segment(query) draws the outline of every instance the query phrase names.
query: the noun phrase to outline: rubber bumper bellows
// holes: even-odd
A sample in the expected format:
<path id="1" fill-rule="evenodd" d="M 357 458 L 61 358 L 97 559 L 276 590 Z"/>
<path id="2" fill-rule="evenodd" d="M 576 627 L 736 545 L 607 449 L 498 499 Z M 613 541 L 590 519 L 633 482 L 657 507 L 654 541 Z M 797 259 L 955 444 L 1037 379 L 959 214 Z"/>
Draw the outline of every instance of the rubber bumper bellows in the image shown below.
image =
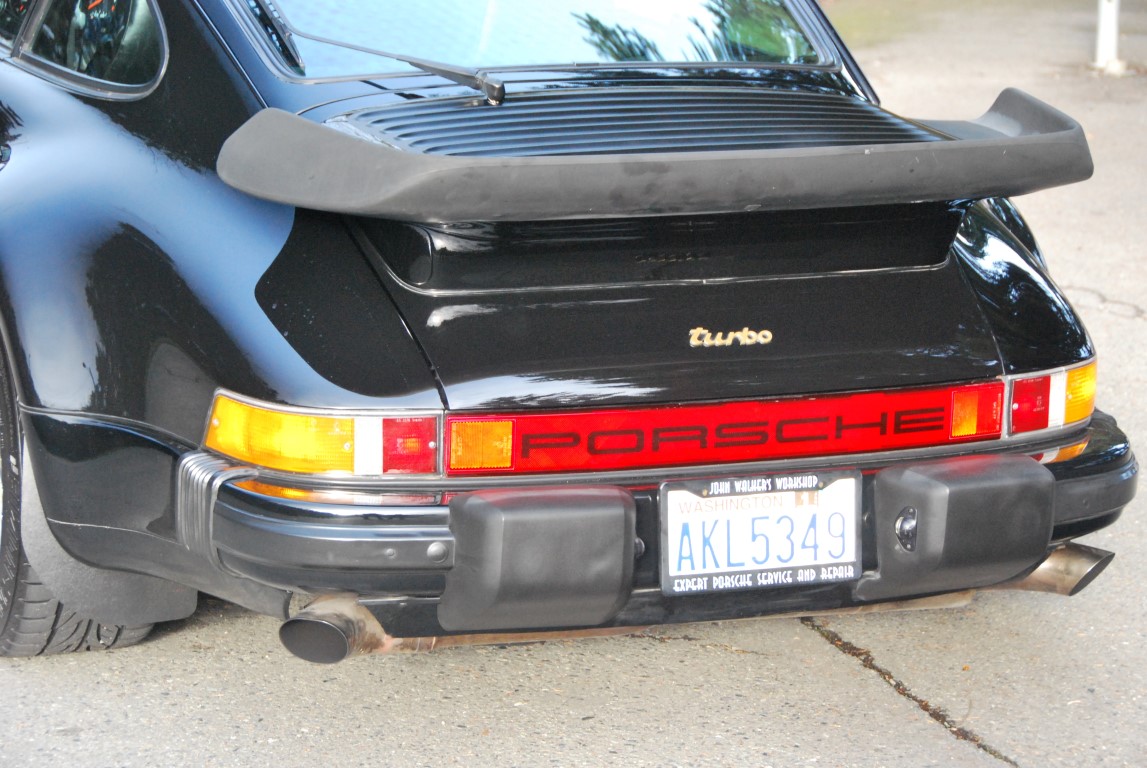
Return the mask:
<path id="1" fill-rule="evenodd" d="M 556 628 L 599 625 L 612 619 L 628 599 L 632 587 L 636 511 L 633 496 L 618 487 L 594 488 L 553 488 L 483 491 L 458 496 L 451 501 L 451 529 L 456 541 L 454 566 L 448 574 L 438 610 L 439 623 L 448 631 Z"/>
<path id="2" fill-rule="evenodd" d="M 1055 482 L 1050 470 L 1027 456 L 987 456 L 959 458 L 886 469 L 877 474 L 874 484 L 875 525 L 878 571 L 861 579 L 854 592 L 859 599 L 871 600 L 981 587 L 1005 581 L 1035 566 L 1047 556 L 1053 524 Z M 902 542 L 904 510 L 915 511 L 914 545 L 910 550 Z"/>

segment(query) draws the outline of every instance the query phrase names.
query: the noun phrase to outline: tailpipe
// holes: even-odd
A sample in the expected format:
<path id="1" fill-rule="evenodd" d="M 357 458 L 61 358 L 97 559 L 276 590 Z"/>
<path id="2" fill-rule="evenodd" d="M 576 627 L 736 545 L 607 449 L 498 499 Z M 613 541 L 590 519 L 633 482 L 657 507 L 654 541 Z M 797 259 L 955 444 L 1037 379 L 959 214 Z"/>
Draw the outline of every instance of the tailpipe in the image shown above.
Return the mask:
<path id="1" fill-rule="evenodd" d="M 547 640 L 613 636 L 640 633 L 645 627 L 612 627 L 552 632 L 397 638 L 388 635 L 372 612 L 361 604 L 355 595 L 329 595 L 318 598 L 280 626 L 280 641 L 293 654 L 309 662 L 332 664 L 360 654 L 406 652 L 422 652 L 457 646 L 531 642 Z M 1076 543 L 1068 543 L 1054 550 L 1027 576 L 994 588 L 1043 592 L 1073 596 L 1090 584 L 1114 559 L 1115 553 Z"/>
<path id="2" fill-rule="evenodd" d="M 999 588 L 1052 593 L 1068 596 L 1074 596 L 1084 589 L 1108 566 L 1116 555 L 1112 552 L 1076 543 L 1069 543 L 1051 552 L 1031 573 L 1021 579 L 1001 585 Z"/>
<path id="3" fill-rule="evenodd" d="M 388 634 L 371 611 L 359 603 L 356 595 L 320 596 L 280 626 L 279 639 L 289 651 L 300 658 L 315 663 L 332 664 L 360 654 L 420 653 L 449 648 L 497 644 L 515 644 L 574 639 L 612 637 L 642 633 L 648 627 L 604 627 L 569 630 L 515 633 L 475 634 L 450 636 L 394 637 Z"/>
<path id="4" fill-rule="evenodd" d="M 314 663 L 333 664 L 355 655 L 388 651 L 393 641 L 370 611 L 360 604 L 354 595 L 332 595 L 319 597 L 281 625 L 279 635 L 281 642 L 294 655 Z"/>

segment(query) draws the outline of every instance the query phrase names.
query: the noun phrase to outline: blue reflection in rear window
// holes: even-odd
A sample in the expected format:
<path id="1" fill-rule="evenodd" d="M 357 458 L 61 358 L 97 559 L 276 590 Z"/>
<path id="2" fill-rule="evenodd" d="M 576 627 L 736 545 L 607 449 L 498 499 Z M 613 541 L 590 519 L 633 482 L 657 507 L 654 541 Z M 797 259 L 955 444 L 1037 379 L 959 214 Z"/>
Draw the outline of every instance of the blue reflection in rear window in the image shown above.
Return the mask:
<path id="1" fill-rule="evenodd" d="M 472 67 L 501 67 L 643 61 L 687 62 L 740 61 L 755 63 L 814 64 L 820 61 L 819 55 L 784 0 L 483 0 L 437 0 L 429 3 L 406 0 L 346 0 L 337 3 L 318 0 L 277 0 L 275 4 L 286 23 L 301 32 L 379 50 Z M 357 74 L 409 72 L 414 68 L 391 59 L 317 42 L 296 34 L 294 40 L 308 78 L 344 77 Z"/>

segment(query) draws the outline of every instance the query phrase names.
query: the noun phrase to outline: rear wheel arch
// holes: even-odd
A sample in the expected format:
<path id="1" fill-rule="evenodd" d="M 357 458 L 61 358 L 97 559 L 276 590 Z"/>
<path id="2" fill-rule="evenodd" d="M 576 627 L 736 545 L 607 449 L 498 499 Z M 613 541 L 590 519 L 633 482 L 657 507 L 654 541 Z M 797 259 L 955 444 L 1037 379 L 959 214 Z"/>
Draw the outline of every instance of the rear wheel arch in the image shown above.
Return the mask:
<path id="1" fill-rule="evenodd" d="M 33 473 L 23 448 L 15 398 L 5 359 L 0 359 L 0 656 L 28 656 L 127 646 L 145 638 L 155 620 L 177 618 L 172 612 L 188 616 L 195 606 L 195 593 L 153 577 L 94 569 L 72 558 L 54 538 L 40 506 Z"/>

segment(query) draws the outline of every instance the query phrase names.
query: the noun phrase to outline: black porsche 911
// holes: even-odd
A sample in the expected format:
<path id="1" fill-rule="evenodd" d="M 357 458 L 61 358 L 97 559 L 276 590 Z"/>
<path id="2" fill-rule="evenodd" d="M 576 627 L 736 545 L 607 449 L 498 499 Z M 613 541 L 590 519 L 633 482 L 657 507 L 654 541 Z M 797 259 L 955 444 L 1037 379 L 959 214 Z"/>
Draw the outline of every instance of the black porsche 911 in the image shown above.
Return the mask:
<path id="1" fill-rule="evenodd" d="M 331 662 L 355 652 L 425 647 L 445 639 L 562 630 L 589 634 L 651 624 L 872 608 L 997 585 L 1075 594 L 1114 556 L 1073 541 L 1114 521 L 1134 495 L 1138 464 L 1113 418 L 1095 409 L 1096 351 L 1009 197 L 1087 178 L 1093 168 L 1083 131 L 1072 119 L 1025 93 L 1007 89 L 980 119 L 921 122 L 887 112 L 813 0 L 443 0 L 433 3 L 230 0 L 0 0 L 0 476 L 0 655 L 29 655 L 132 644 L 155 623 L 189 616 L 201 591 L 284 620 L 280 637 L 296 655 Z"/>

